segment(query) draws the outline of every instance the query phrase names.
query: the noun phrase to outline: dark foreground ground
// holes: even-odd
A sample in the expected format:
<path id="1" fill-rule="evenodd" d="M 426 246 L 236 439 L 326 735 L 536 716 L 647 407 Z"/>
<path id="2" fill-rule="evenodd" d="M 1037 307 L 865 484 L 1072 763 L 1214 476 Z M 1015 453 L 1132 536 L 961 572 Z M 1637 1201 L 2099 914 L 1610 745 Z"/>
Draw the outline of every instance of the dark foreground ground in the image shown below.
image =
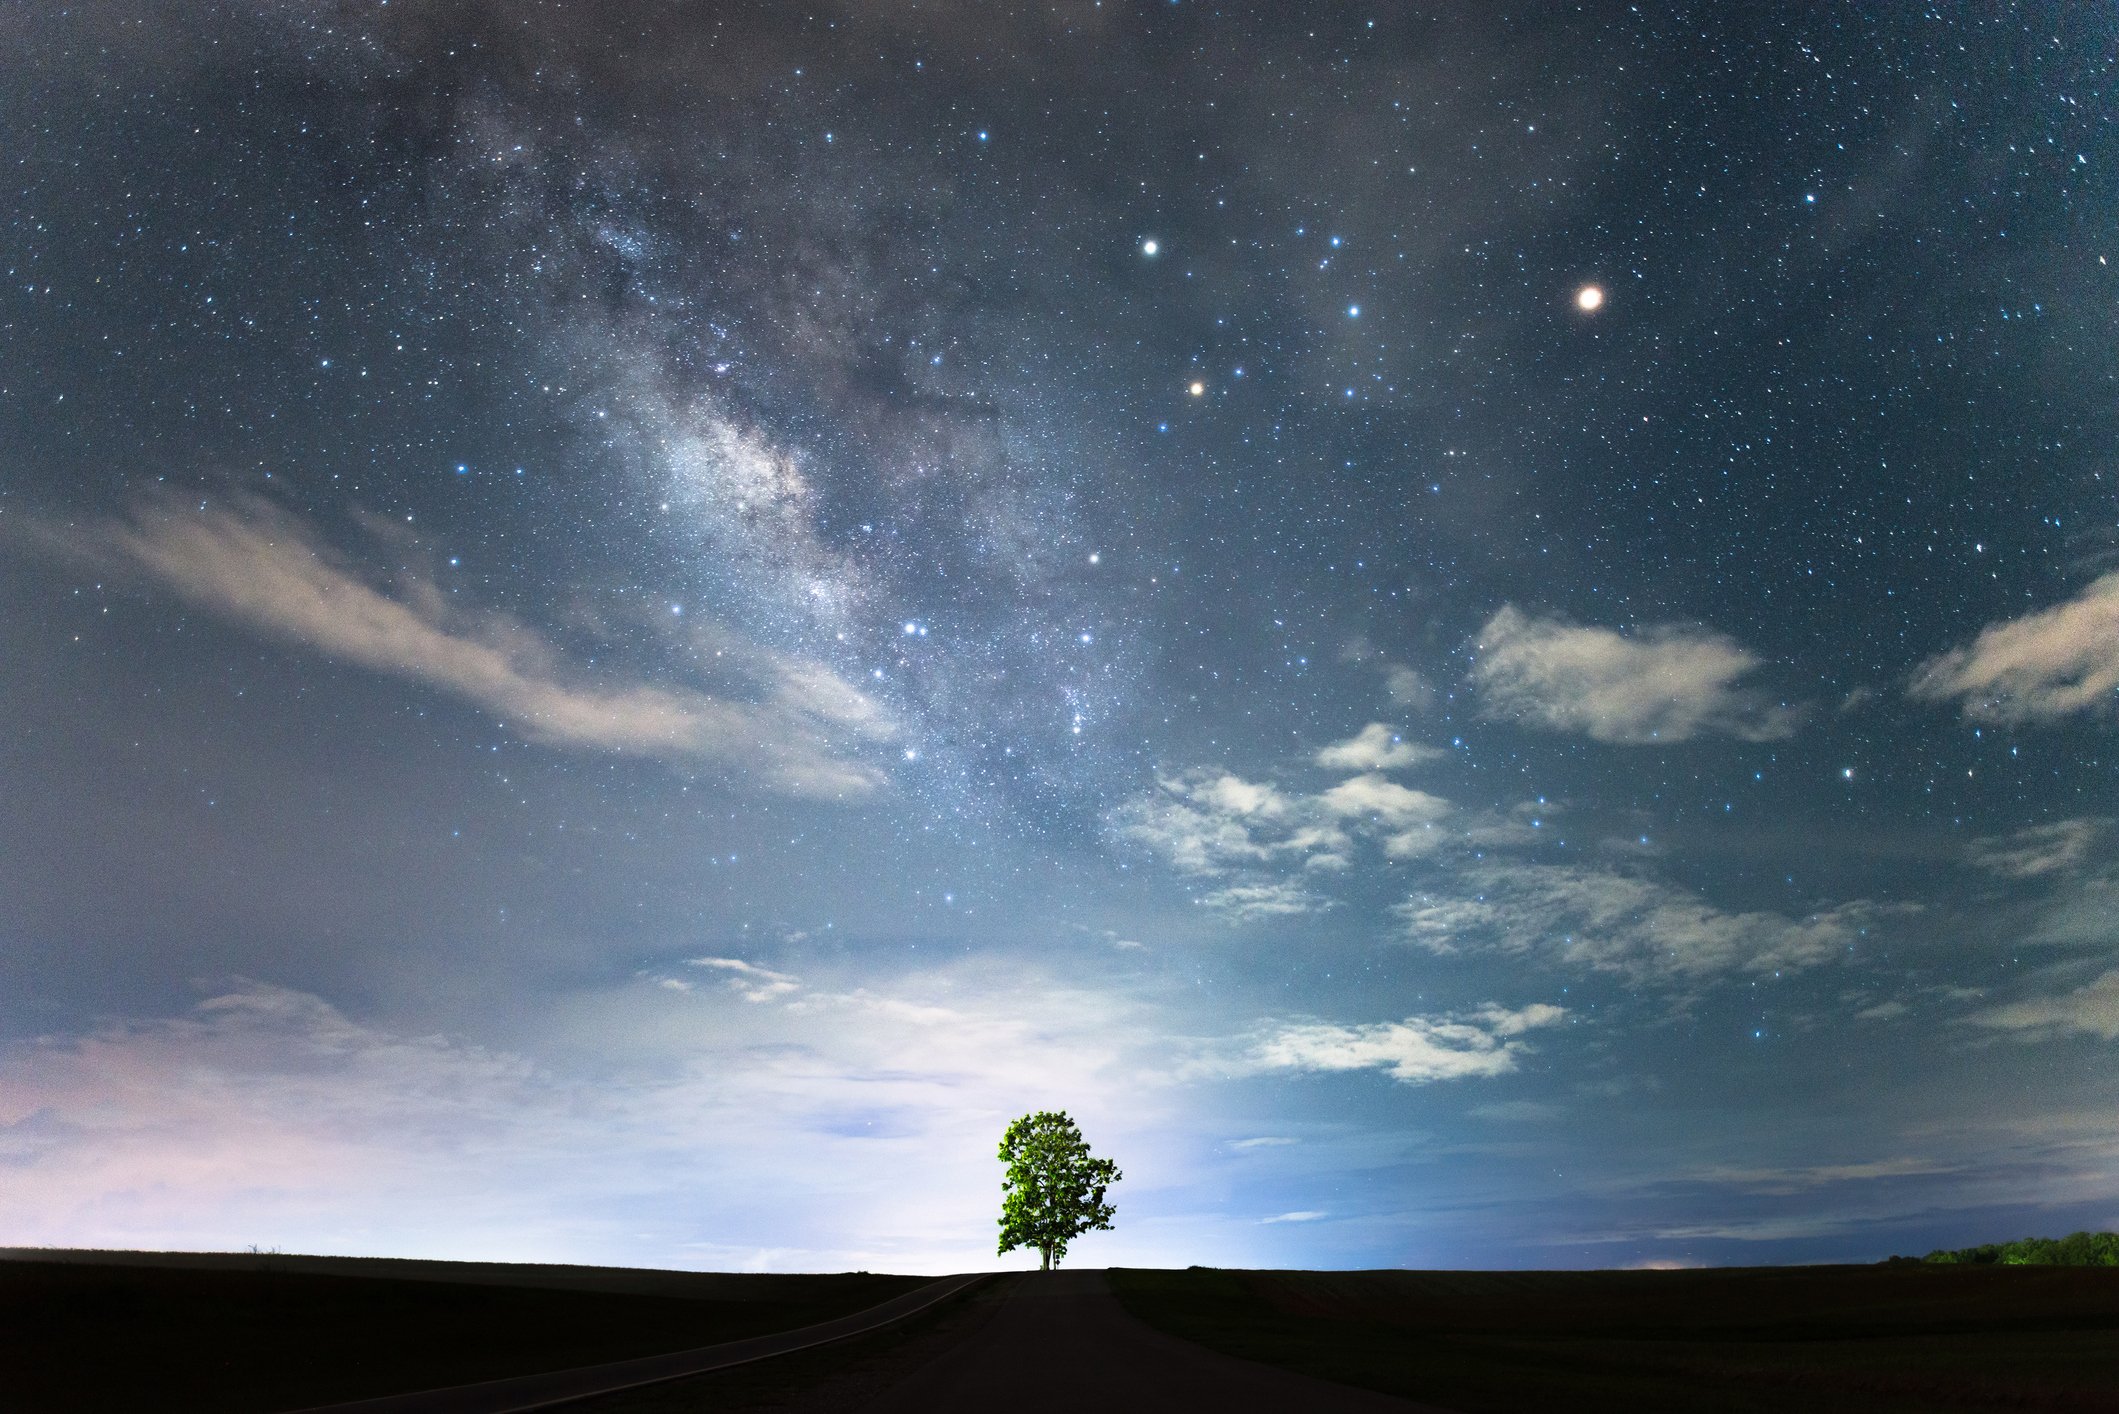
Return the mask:
<path id="1" fill-rule="evenodd" d="M 593 1414 L 768 1410 L 792 1413 L 969 1409 L 1370 1410 L 1405 1407 L 1365 1389 L 1467 1414 L 1507 1411 L 1718 1411 L 2119 1410 L 2119 1271 L 2039 1268 L 1831 1267 L 1634 1273 L 1088 1271 L 1008 1276 L 980 1285 L 890 1329 L 740 1367 L 568 1406 Z M 805 1325 L 877 1303 L 919 1284 L 919 1278 L 730 1276 L 618 1270 L 260 1257 L 134 1259 L 0 1262 L 0 1406 L 12 1411 L 190 1410 L 261 1411 L 635 1356 Z"/>
<path id="2" fill-rule="evenodd" d="M 798 1327 L 866 1308 L 921 1285 L 924 1278 L 870 1275 L 756 1276 L 569 1267 L 268 1256 L 110 1253 L 101 1254 L 1 1254 L 0 1269 L 0 1408 L 12 1414 L 133 1414 L 145 1410 L 252 1414 L 654 1354 Z"/>
<path id="3" fill-rule="evenodd" d="M 1164 1330 L 1221 1350 L 1475 1414 L 1563 1410 L 1576 1414 L 1705 1411 L 2119 1410 L 2119 1269 L 1844 1266 L 1659 1272 L 1522 1273 L 1114 1271 L 1116 1293 L 1133 1314 Z"/>
<path id="4" fill-rule="evenodd" d="M 1291 1414 L 1447 1414 L 1427 1406 L 1231 1356 L 1164 1334 L 1129 1316 L 1113 1295 L 1107 1273 L 1095 1269 L 1009 1275 L 990 1282 L 904 1329 L 751 1366 L 606 1397 L 576 1406 L 584 1414 L 697 1414 L 735 1410 L 798 1414 L 1092 1414 Z"/>

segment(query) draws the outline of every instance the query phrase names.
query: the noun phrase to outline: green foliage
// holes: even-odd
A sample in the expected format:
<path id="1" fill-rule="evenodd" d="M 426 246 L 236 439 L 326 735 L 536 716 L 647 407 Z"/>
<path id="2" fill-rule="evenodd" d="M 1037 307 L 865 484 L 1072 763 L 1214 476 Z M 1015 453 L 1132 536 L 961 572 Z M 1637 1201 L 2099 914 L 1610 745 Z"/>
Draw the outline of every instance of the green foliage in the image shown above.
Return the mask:
<path id="1" fill-rule="evenodd" d="M 2082 1231 L 2059 1239 L 2029 1238 L 2007 1243 L 1989 1244 L 1963 1249 L 1933 1251 L 1921 1260 L 1929 1264 L 1954 1265 L 2119 1266 L 2119 1233 Z"/>
<path id="2" fill-rule="evenodd" d="M 1009 1125 L 999 1145 L 999 1157 L 1005 1165 L 999 1246 L 1001 1255 L 1020 1247 L 1039 1250 L 1044 1270 L 1056 1266 L 1073 1238 L 1091 1230 L 1109 1230 L 1116 1209 L 1104 1199 L 1109 1185 L 1123 1177 L 1113 1161 L 1093 1157 L 1077 1126 L 1065 1112 L 1039 1112 L 1021 1117 Z"/>

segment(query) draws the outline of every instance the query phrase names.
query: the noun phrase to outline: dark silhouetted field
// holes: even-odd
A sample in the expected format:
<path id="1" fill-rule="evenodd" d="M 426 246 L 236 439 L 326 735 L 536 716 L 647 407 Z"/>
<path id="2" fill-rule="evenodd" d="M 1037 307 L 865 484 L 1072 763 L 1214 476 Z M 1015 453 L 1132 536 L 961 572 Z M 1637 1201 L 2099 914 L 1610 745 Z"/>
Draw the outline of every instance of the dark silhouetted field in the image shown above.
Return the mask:
<path id="1" fill-rule="evenodd" d="M 17 1252 L 0 1261 L 0 1403 L 11 1414 L 185 1411 L 249 1414 L 661 1353 L 802 1326 L 872 1306 L 921 1284 L 924 1278 L 867 1275 L 757 1276 L 575 1267 L 235 1255 Z"/>
<path id="2" fill-rule="evenodd" d="M 1562 1410 L 1575 1414 L 1705 1411 L 2119 1410 L 2119 1271 L 2109 1269 L 1997 1268 L 1897 1265 L 1647 1272 L 1372 1272 L 1113 1271 L 1113 1286 L 1130 1312 L 1165 1331 L 1231 1353 L 1476 1414 Z"/>

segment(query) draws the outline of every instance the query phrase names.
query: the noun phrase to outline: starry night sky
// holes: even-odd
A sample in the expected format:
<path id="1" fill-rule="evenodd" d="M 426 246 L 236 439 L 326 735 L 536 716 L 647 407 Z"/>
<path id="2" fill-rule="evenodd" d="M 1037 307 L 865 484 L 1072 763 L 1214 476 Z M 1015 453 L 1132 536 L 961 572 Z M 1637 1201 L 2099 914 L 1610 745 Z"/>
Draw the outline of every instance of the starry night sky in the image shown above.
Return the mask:
<path id="1" fill-rule="evenodd" d="M 2119 1223 L 2119 136 L 2109 7 L 1098 3 L 259 0 L 249 5 L 102 1 L 0 8 L 0 1243 L 295 1250 L 735 1268 L 952 1270 L 991 1266 L 1001 1127 L 1024 1110 L 1065 1107 L 1123 1168 L 1117 1230 L 1078 1245 L 1087 1264 L 1602 1266 L 1852 1259 Z"/>

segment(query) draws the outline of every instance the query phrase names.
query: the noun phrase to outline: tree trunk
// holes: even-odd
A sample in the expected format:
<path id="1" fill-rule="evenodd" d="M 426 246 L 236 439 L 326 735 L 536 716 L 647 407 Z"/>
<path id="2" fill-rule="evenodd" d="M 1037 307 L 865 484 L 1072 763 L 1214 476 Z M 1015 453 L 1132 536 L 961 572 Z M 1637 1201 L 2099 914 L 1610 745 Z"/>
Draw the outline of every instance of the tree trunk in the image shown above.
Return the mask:
<path id="1" fill-rule="evenodd" d="M 1051 1270 L 1052 1249 L 1048 1246 L 1040 1247 L 1041 1255 L 1041 1270 L 1046 1271 Z"/>

